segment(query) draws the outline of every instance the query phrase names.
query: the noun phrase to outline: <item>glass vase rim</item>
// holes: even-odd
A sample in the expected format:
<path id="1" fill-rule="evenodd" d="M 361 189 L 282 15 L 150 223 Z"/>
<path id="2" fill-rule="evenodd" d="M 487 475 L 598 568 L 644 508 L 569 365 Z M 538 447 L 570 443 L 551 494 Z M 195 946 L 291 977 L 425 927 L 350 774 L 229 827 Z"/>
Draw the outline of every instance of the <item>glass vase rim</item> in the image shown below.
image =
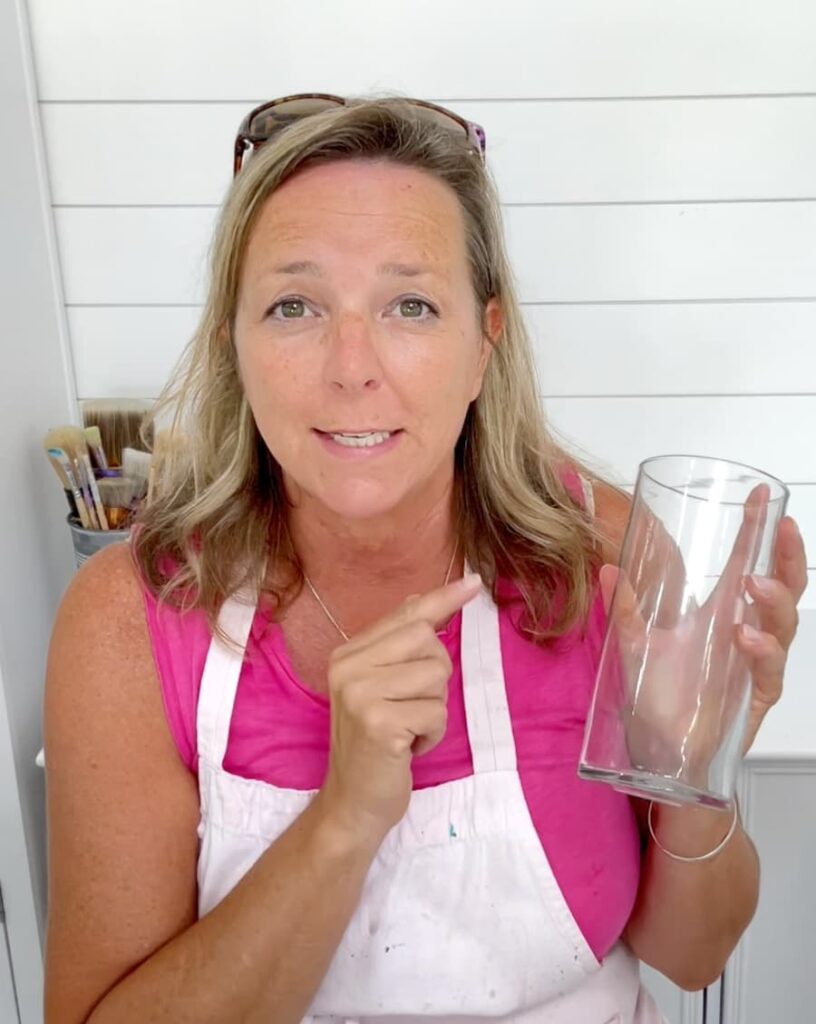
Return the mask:
<path id="1" fill-rule="evenodd" d="M 719 463 L 748 470 L 757 476 L 757 483 L 765 482 L 774 485 L 780 492 L 775 496 L 769 496 L 768 505 L 775 505 L 781 502 L 785 503 L 790 497 L 790 488 L 784 481 L 768 472 L 744 462 L 718 456 L 682 453 L 672 453 L 652 456 L 640 462 L 638 476 L 642 475 L 658 486 L 668 491 L 673 491 L 686 497 L 703 501 L 713 501 L 717 504 L 725 505 L 744 506 L 744 501 L 735 500 L 733 501 L 718 499 L 692 493 L 679 486 L 665 483 L 650 473 L 647 468 L 652 464 L 674 460 L 693 460 L 708 463 Z"/>

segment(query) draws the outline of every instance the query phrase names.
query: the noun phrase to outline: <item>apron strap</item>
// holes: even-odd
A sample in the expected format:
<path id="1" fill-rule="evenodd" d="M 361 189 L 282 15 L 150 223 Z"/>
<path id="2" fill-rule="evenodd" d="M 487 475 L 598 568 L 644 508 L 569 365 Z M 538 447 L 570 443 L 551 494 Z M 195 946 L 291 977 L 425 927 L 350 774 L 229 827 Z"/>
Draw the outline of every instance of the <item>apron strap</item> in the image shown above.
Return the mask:
<path id="1" fill-rule="evenodd" d="M 221 628 L 240 648 L 239 652 L 232 651 L 214 635 L 211 640 L 202 676 L 197 708 L 197 752 L 213 766 L 221 768 L 226 751 L 233 708 L 246 647 L 256 608 L 255 595 L 236 595 L 225 600 L 219 613 L 218 621 Z"/>
<path id="2" fill-rule="evenodd" d="M 494 771 L 515 771 L 517 766 L 516 750 L 507 698 L 501 651 L 498 609 L 486 587 L 482 587 L 478 594 L 462 607 L 461 658 L 465 709 L 474 770 L 475 774 Z M 466 563 L 465 573 L 470 571 Z"/>

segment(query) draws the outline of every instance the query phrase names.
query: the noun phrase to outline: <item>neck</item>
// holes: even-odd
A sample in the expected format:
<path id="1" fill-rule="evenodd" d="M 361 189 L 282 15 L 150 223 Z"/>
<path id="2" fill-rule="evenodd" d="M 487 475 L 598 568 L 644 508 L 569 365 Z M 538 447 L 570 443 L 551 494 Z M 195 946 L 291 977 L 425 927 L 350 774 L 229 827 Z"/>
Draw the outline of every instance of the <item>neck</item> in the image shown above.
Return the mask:
<path id="1" fill-rule="evenodd" d="M 410 507 L 400 508 L 376 520 L 351 520 L 338 516 L 324 506 L 304 500 L 290 515 L 289 530 L 297 555 L 306 574 L 323 599 L 339 619 L 370 618 L 366 611 L 370 606 L 372 612 L 395 606 L 410 593 L 423 593 L 442 585 L 457 542 L 454 492 L 452 479 L 441 491 Z M 456 580 L 462 574 L 463 550 L 458 544 L 449 579 Z"/>

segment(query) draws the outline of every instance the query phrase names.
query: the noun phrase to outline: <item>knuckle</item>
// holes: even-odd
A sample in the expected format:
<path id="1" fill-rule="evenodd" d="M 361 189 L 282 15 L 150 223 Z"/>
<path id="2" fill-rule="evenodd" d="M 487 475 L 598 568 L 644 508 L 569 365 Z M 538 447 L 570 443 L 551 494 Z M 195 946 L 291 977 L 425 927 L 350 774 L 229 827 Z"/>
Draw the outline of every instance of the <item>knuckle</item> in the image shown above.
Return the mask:
<path id="1" fill-rule="evenodd" d="M 427 711 L 427 722 L 430 728 L 435 730 L 441 728 L 443 731 L 447 724 L 448 716 L 448 711 L 446 703 L 442 700 L 438 699 L 434 699 L 432 705 Z"/>
<path id="2" fill-rule="evenodd" d="M 327 679 L 328 695 L 333 702 L 337 701 L 341 696 L 343 688 L 336 672 L 332 671 L 330 667 L 328 672 Z"/>
<path id="3" fill-rule="evenodd" d="M 404 754 L 406 746 L 406 740 L 398 734 L 394 734 L 387 739 L 384 746 L 386 752 L 390 757 L 395 758 L 399 757 Z"/>
<path id="4" fill-rule="evenodd" d="M 429 622 L 425 619 L 419 618 L 412 621 L 409 625 L 410 635 L 417 643 L 424 644 L 435 637 L 435 633 Z"/>
<path id="5" fill-rule="evenodd" d="M 378 702 L 373 702 L 362 708 L 359 714 L 359 718 L 363 727 L 368 734 L 373 736 L 382 734 L 386 728 L 387 722 L 387 717 L 384 707 Z"/>
<path id="6" fill-rule="evenodd" d="M 352 714 L 359 714 L 365 706 L 365 700 L 367 689 L 363 681 L 356 679 L 351 679 L 336 693 L 336 697 L 345 709 Z"/>
<path id="7" fill-rule="evenodd" d="M 450 676 L 450 672 L 446 665 L 437 663 L 431 671 L 431 676 L 434 687 L 440 693 L 446 693 Z"/>
<path id="8" fill-rule="evenodd" d="M 439 658 L 445 682 L 449 679 L 453 671 L 453 663 L 447 650 L 440 644 L 441 649 Z"/>
<path id="9" fill-rule="evenodd" d="M 335 672 L 343 663 L 347 654 L 346 648 L 346 644 L 338 644 L 330 653 L 328 659 L 328 669 Z"/>
<path id="10" fill-rule="evenodd" d="M 337 697 L 341 695 L 346 688 L 346 674 L 341 663 L 332 663 L 330 658 L 327 674 L 327 681 L 330 696 Z"/>

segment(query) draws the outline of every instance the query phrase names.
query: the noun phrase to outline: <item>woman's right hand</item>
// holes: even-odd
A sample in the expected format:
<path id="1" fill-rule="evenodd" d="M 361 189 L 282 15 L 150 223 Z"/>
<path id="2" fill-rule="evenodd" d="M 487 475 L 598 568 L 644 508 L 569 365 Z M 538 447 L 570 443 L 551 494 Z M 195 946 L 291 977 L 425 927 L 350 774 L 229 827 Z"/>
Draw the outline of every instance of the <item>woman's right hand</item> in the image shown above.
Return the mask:
<path id="1" fill-rule="evenodd" d="M 462 579 L 421 595 L 411 595 L 398 608 L 331 652 L 328 675 L 331 710 L 331 745 L 328 771 L 320 795 L 327 813 L 359 835 L 368 835 L 378 842 L 405 815 L 412 788 L 411 757 L 431 751 L 443 738 L 447 721 L 447 690 L 452 668 L 450 657 L 434 631 L 477 594 L 482 580 L 474 575 L 467 584 Z"/>

